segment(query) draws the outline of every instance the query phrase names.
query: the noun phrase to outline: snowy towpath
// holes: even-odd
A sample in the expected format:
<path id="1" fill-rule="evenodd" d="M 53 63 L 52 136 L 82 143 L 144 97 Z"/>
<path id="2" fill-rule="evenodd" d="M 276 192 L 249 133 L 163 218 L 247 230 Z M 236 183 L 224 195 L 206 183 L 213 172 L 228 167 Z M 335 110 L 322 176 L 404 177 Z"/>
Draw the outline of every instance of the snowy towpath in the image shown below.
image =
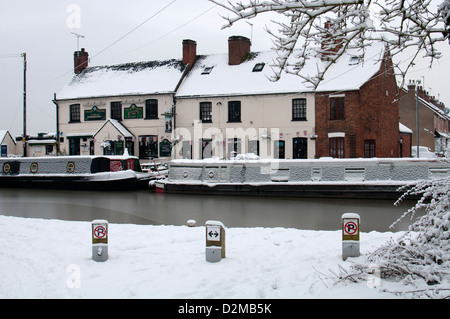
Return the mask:
<path id="1" fill-rule="evenodd" d="M 259 298 L 397 298 L 393 294 L 381 291 L 385 289 L 396 290 L 395 283 L 382 281 L 379 289 L 370 287 L 366 283 L 333 285 L 324 275 L 330 274 L 329 270 L 338 271 L 339 264 L 346 269 L 359 258 L 351 258 L 344 262 L 341 257 L 341 231 L 315 231 L 279 228 L 227 228 L 226 233 L 226 258 L 217 263 L 210 263 L 205 260 L 205 227 L 132 225 L 128 224 L 109 224 L 109 259 L 102 264 L 91 260 L 91 223 L 0 216 L 0 298 L 214 298 Z M 392 238 L 397 238 L 403 233 L 383 233 L 373 232 L 361 234 L 361 253 L 365 254 Z"/>

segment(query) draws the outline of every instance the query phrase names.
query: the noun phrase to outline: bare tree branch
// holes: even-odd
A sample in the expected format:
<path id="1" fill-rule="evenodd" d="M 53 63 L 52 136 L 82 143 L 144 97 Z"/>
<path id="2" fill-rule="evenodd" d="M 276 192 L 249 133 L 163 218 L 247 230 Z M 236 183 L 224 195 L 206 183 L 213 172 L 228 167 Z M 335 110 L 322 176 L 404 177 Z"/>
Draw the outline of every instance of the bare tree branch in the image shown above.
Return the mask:
<path id="1" fill-rule="evenodd" d="M 216 0 L 208 0 L 228 10 L 232 15 L 224 18 L 227 22 L 224 28 L 230 27 L 238 21 L 250 19 L 256 16 L 270 12 L 278 13 L 290 19 L 290 23 L 274 22 L 280 27 L 278 31 L 267 30 L 273 37 L 274 49 L 278 51 L 278 57 L 273 67 L 274 73 L 272 80 L 276 81 L 280 78 L 283 72 L 297 74 L 314 87 L 318 85 L 331 65 L 349 49 L 360 49 L 363 53 L 365 47 L 374 41 L 380 41 L 388 44 L 392 57 L 411 47 L 417 48 L 417 52 L 406 67 L 407 71 L 421 53 L 430 60 L 430 65 L 442 56 L 436 47 L 437 43 L 450 39 L 450 0 L 444 0 L 440 6 L 433 5 L 432 0 L 384 0 L 372 2 L 372 0 L 264 0 L 230 1 L 225 5 Z M 315 56 L 326 57 L 324 67 L 313 76 L 304 75 L 299 68 L 309 58 Z M 294 53 L 298 61 L 293 68 L 288 62 Z"/>

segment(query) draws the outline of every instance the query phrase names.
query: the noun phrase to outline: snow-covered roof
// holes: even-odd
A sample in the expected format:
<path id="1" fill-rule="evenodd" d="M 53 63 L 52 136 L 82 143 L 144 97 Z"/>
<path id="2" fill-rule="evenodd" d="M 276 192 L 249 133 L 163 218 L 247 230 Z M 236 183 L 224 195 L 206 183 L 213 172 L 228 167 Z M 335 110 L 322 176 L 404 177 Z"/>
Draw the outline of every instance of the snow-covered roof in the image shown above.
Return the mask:
<path id="1" fill-rule="evenodd" d="M 109 66 L 96 66 L 87 68 L 79 74 L 74 76 L 70 82 L 57 94 L 57 99 L 61 100 L 85 98 L 113 96 L 174 93 L 177 86 L 182 77 L 185 67 L 180 60 L 168 60 L 166 61 L 155 61 L 131 63 Z"/>
<path id="2" fill-rule="evenodd" d="M 360 51 L 355 49 L 350 49 L 335 63 L 328 69 L 323 80 L 315 90 L 319 92 L 334 91 L 342 91 L 355 90 L 359 89 L 375 75 L 380 70 L 382 61 L 385 53 L 385 48 L 383 44 L 379 43 L 372 43 L 371 46 L 366 47 L 363 59 Z"/>
<path id="3" fill-rule="evenodd" d="M 401 123 L 399 123 L 399 129 L 400 133 L 414 134 L 413 133 L 413 131 L 409 128 L 408 127 Z"/>
<path id="4" fill-rule="evenodd" d="M 97 131 L 97 132 L 93 134 L 94 137 L 104 128 L 107 123 L 111 123 L 116 130 L 125 138 L 130 138 L 134 136 L 129 130 L 118 121 L 114 119 L 109 119 L 105 121 Z"/>
<path id="5" fill-rule="evenodd" d="M 239 65 L 228 65 L 228 54 L 219 54 L 199 56 L 192 69 L 183 81 L 175 96 L 180 97 L 227 96 L 307 92 L 314 92 L 310 84 L 305 82 L 300 76 L 284 73 L 278 81 L 272 81 L 268 78 L 273 76 L 274 72 L 271 66 L 277 57 L 277 51 L 265 51 L 267 52 L 251 53 L 249 58 Z M 315 91 L 337 91 L 354 90 L 358 89 L 372 77 L 380 69 L 381 59 L 384 53 L 384 47 L 374 44 L 366 50 L 364 59 L 360 58 L 360 52 L 350 50 L 346 53 L 334 64 L 328 70 L 324 79 Z M 325 63 L 320 58 L 313 58 L 308 59 L 301 70 L 302 76 L 315 76 L 319 70 L 323 70 Z M 263 67 L 259 73 L 253 69 L 258 65 Z M 290 63 L 295 64 L 295 57 Z"/>
<path id="6" fill-rule="evenodd" d="M 10 134 L 8 130 L 0 130 L 0 144 L 4 142 L 4 138 L 5 139 L 8 134 L 15 145 L 15 143 L 16 143 Z"/>

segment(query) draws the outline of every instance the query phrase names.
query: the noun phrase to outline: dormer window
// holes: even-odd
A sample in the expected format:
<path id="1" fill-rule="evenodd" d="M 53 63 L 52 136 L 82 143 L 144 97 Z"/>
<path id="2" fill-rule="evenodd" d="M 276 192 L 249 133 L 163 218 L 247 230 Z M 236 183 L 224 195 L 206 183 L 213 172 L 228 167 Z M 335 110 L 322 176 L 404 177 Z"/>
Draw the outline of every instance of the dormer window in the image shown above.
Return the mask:
<path id="1" fill-rule="evenodd" d="M 205 67 L 202 72 L 201 74 L 204 75 L 210 74 L 213 68 L 214 67 Z"/>
<path id="2" fill-rule="evenodd" d="M 350 58 L 349 65 L 355 65 L 359 64 L 362 60 L 362 57 L 358 56 L 351 56 Z"/>
<path id="3" fill-rule="evenodd" d="M 260 72 L 264 69 L 265 63 L 257 63 L 254 67 L 252 72 Z"/>

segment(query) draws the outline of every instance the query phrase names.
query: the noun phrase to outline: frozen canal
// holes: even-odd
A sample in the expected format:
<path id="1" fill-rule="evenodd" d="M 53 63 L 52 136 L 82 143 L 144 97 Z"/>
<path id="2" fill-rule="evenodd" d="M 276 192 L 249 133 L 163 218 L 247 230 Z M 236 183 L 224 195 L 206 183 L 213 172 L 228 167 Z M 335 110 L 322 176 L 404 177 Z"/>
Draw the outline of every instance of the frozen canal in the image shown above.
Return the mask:
<path id="1" fill-rule="evenodd" d="M 198 225 L 203 225 L 208 220 L 220 220 L 228 227 L 278 227 L 317 230 L 337 230 L 341 228 L 340 219 L 343 213 L 350 212 L 358 213 L 361 218 L 361 232 L 378 231 L 395 231 L 406 230 L 410 222 L 409 218 L 390 230 L 389 226 L 406 210 L 413 205 L 415 201 L 409 201 L 396 208 L 393 200 L 323 199 L 267 198 L 255 197 L 157 194 L 146 191 L 114 192 L 99 192 L 17 189 L 0 189 L 0 214 L 10 216 L 81 221 L 91 221 L 95 219 L 105 219 L 112 223 L 146 224 L 157 225 L 186 225 L 186 220 L 195 219 Z"/>

